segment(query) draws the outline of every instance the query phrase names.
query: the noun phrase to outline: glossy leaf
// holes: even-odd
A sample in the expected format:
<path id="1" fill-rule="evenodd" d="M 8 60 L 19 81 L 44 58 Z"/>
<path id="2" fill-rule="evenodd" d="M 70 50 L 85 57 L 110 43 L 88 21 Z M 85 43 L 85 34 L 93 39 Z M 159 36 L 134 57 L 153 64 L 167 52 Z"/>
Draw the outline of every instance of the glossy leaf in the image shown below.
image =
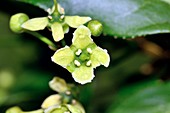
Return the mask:
<path id="1" fill-rule="evenodd" d="M 35 6 L 37 6 L 47 11 L 48 8 L 52 8 L 53 4 L 53 0 L 16 0 L 18 1 L 27 3 L 31 4 Z"/>
<path id="2" fill-rule="evenodd" d="M 169 0 L 85 0 L 87 1 L 79 0 L 59 0 L 61 6 L 65 8 L 66 15 L 80 15 L 92 17 L 92 19 L 96 19 L 101 21 L 104 26 L 104 34 L 126 38 L 127 37 L 132 37 L 151 34 L 162 33 L 169 33 L 170 31 L 170 18 L 169 20 L 170 14 L 170 4 Z M 53 2 L 49 0 L 20 0 L 40 7 L 46 10 L 51 7 Z"/>
<path id="3" fill-rule="evenodd" d="M 168 113 L 170 110 L 170 83 L 163 83 L 156 81 L 158 82 L 152 82 L 149 84 L 144 82 L 139 85 L 140 84 L 136 84 L 129 87 L 124 88 L 121 92 L 118 97 L 122 99 L 121 100 L 119 103 L 114 103 L 118 105 L 117 106 L 116 108 L 112 107 L 110 109 L 107 113 L 145 113 Z"/>

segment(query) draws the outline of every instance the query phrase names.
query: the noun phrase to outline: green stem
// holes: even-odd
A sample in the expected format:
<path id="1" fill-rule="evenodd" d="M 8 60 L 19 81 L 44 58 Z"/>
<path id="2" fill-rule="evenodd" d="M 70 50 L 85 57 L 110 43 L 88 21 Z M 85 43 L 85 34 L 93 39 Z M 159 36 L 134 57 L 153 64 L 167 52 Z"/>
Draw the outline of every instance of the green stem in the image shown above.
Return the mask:
<path id="1" fill-rule="evenodd" d="M 53 0 L 54 2 L 55 10 L 54 11 L 55 15 L 59 15 L 58 7 L 58 3 L 57 0 Z"/>
<path id="2" fill-rule="evenodd" d="M 62 40 L 61 41 L 61 45 L 64 46 L 66 45 L 66 43 L 64 39 Z"/>
<path id="3" fill-rule="evenodd" d="M 45 37 L 40 34 L 36 32 L 28 31 L 25 32 L 32 35 L 33 35 L 33 36 L 38 38 L 39 39 L 43 42 L 47 44 L 48 46 L 49 44 L 50 49 L 55 50 L 57 50 L 57 48 L 55 44 L 50 40 L 46 37 Z"/>

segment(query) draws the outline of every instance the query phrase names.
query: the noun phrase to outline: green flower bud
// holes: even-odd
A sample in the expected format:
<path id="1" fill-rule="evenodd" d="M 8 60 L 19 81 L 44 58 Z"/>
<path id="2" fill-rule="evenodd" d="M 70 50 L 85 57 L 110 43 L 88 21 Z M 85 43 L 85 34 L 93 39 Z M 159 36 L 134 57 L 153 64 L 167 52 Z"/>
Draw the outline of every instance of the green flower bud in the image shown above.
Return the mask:
<path id="1" fill-rule="evenodd" d="M 92 35 L 96 37 L 101 35 L 102 31 L 103 31 L 103 27 L 101 23 L 100 22 L 96 20 L 93 20 L 89 22 L 87 26 L 90 30 Z"/>
<path id="2" fill-rule="evenodd" d="M 20 26 L 30 18 L 25 14 L 23 13 L 19 13 L 14 15 L 10 18 L 10 29 L 14 32 L 18 33 L 22 33 L 23 32 L 23 28 Z"/>

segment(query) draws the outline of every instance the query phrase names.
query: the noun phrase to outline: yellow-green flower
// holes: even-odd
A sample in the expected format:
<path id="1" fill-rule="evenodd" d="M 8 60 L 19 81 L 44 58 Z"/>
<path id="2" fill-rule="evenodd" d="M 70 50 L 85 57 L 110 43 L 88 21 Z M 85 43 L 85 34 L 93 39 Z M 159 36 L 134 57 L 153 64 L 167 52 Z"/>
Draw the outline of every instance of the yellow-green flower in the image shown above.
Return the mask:
<path id="1" fill-rule="evenodd" d="M 91 18 L 89 17 L 72 16 L 65 16 L 64 14 L 64 10 L 59 4 L 58 7 L 57 7 L 59 12 L 60 13 L 56 15 L 55 12 L 56 14 L 55 10 L 55 6 L 53 9 L 49 9 L 49 16 L 45 17 L 41 17 L 30 19 L 25 22 L 21 25 L 22 28 L 27 30 L 34 31 L 43 30 L 47 27 L 52 31 L 52 35 L 54 40 L 57 42 L 63 39 L 64 37 L 64 33 L 67 33 L 69 30 L 69 26 L 73 28 L 75 28 L 79 27 L 79 26 L 84 24 L 91 20 Z"/>
<path id="2" fill-rule="evenodd" d="M 69 46 L 65 46 L 65 47 L 58 50 L 55 53 L 52 57 L 52 61 L 60 65 L 65 68 L 70 72 L 71 72 L 73 77 L 75 81 L 81 84 L 85 84 L 91 82 L 94 77 L 93 68 L 95 68 L 101 65 L 103 65 L 106 67 L 108 67 L 110 61 L 110 57 L 106 50 L 99 47 L 94 43 L 91 37 L 91 33 L 89 29 L 86 26 L 82 25 L 78 27 L 73 34 L 72 44 L 69 48 Z"/>
<path id="3" fill-rule="evenodd" d="M 65 103 L 61 103 L 61 96 L 59 94 L 55 94 L 53 95 L 52 95 L 46 98 L 42 105 L 43 110 L 44 108 L 44 113 L 63 113 L 67 112 L 76 113 L 85 113 L 85 111 L 83 107 L 82 106 L 78 101 L 74 100 L 75 101 L 69 104 Z"/>

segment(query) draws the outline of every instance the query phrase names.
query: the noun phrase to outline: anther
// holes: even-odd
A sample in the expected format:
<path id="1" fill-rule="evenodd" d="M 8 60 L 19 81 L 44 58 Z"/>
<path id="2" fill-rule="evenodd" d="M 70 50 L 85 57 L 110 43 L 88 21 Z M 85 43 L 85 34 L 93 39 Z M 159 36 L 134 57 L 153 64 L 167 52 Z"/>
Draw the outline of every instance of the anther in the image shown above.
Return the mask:
<path id="1" fill-rule="evenodd" d="M 70 91 L 66 91 L 66 94 L 69 95 L 72 93 Z"/>
<path id="2" fill-rule="evenodd" d="M 77 103 L 75 99 L 73 99 L 72 102 L 73 105 Z"/>
<path id="3" fill-rule="evenodd" d="M 49 19 L 52 19 L 52 16 L 48 16 Z"/>
<path id="4" fill-rule="evenodd" d="M 91 48 L 87 48 L 87 52 L 91 54 L 92 53 L 92 49 Z"/>
<path id="5" fill-rule="evenodd" d="M 74 64 L 79 67 L 81 65 L 79 61 L 78 60 L 74 60 Z"/>
<path id="6" fill-rule="evenodd" d="M 90 59 L 87 63 L 86 61 L 86 66 L 90 66 L 92 62 L 91 61 Z"/>
<path id="7" fill-rule="evenodd" d="M 63 15 L 59 17 L 61 18 L 59 19 L 64 19 L 64 15 Z"/>
<path id="8" fill-rule="evenodd" d="M 82 53 L 82 50 L 80 49 L 79 48 L 75 54 L 78 56 Z"/>

